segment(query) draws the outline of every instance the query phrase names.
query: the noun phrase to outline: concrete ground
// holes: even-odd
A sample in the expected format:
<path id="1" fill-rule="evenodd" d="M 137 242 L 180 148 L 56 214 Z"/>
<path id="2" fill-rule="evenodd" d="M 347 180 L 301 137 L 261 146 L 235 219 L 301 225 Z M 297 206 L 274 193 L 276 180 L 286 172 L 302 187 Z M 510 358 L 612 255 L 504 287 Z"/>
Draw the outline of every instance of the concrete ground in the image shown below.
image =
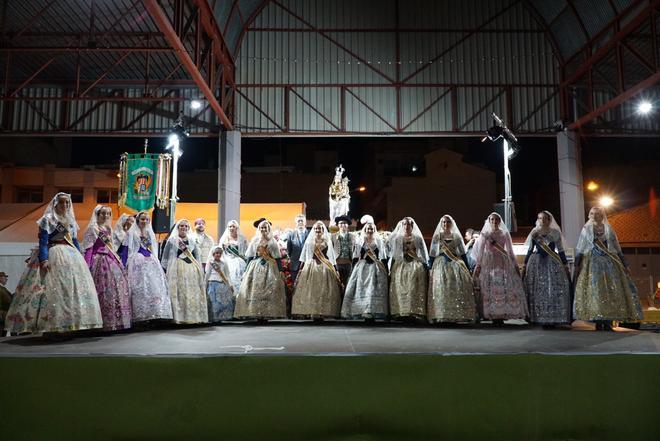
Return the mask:
<path id="1" fill-rule="evenodd" d="M 185 357 L 254 354 L 285 355 L 329 355 L 422 354 L 454 355 L 463 354 L 551 354 L 561 355 L 600 354 L 660 354 L 660 334 L 650 331 L 635 331 L 618 327 L 615 332 L 592 332 L 593 325 L 577 322 L 571 327 L 545 330 L 540 327 L 509 323 L 497 328 L 489 324 L 467 326 L 437 327 L 388 324 L 367 325 L 362 323 L 330 322 L 319 324 L 307 322 L 275 321 L 265 325 L 246 323 L 231 323 L 222 325 L 163 329 L 110 334 L 91 333 L 60 341 L 54 341 L 35 336 L 9 337 L 0 338 L 0 357 L 81 356 L 181 356 Z"/>

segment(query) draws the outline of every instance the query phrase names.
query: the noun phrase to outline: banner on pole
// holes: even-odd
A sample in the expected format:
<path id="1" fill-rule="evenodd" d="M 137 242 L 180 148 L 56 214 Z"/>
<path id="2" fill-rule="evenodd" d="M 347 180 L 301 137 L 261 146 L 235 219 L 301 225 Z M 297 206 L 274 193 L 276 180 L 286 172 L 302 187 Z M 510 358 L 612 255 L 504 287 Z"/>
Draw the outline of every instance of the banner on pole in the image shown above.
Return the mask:
<path id="1" fill-rule="evenodd" d="M 157 199 L 167 198 L 167 194 L 160 193 L 169 193 L 169 188 L 165 189 L 160 187 L 170 187 L 162 185 L 161 181 L 169 182 L 168 175 L 169 167 L 163 167 L 163 162 L 169 163 L 169 155 L 155 154 L 130 154 L 124 153 L 121 157 L 120 170 L 119 207 L 131 209 L 136 212 L 153 209 Z"/>

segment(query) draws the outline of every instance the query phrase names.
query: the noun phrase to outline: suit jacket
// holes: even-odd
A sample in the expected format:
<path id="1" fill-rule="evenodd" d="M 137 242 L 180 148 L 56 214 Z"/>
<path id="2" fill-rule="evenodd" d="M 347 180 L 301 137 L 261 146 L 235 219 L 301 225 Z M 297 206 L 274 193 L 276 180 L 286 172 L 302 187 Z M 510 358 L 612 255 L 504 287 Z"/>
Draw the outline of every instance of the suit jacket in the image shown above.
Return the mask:
<path id="1" fill-rule="evenodd" d="M 299 238 L 298 229 L 293 229 L 295 230 L 289 232 L 287 236 L 287 253 L 289 257 L 290 261 L 290 269 L 294 271 L 298 270 L 300 264 L 299 261 L 303 246 L 306 239 L 309 233 L 309 230 L 305 229 L 301 239 Z"/>
<path id="2" fill-rule="evenodd" d="M 4 286 L 0 285 L 0 322 L 4 321 L 4 319 L 8 310 L 12 300 L 12 296 L 10 292 Z"/>

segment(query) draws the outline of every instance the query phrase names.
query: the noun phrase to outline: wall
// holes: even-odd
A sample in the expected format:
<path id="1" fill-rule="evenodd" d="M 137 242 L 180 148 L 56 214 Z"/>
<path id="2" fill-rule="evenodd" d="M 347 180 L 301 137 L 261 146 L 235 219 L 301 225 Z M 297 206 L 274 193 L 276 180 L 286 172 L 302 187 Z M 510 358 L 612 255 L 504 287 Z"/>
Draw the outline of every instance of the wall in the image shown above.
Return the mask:
<path id="1" fill-rule="evenodd" d="M 495 176 L 493 172 L 463 162 L 460 154 L 442 148 L 426 155 L 426 177 L 392 178 L 392 184 L 387 190 L 387 204 L 388 208 L 387 223 L 392 230 L 404 216 L 413 216 L 425 236 L 431 236 L 441 216 L 445 214 L 451 214 L 461 230 L 470 228 L 480 229 L 484 220 L 493 209 L 493 205 L 496 201 L 495 184 Z"/>

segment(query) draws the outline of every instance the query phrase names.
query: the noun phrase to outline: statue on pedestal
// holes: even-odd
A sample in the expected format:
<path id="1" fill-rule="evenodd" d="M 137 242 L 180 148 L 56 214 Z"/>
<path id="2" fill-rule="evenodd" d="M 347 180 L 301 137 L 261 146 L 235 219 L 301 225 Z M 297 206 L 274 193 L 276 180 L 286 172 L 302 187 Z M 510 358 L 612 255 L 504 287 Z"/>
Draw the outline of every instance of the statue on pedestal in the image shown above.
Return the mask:
<path id="1" fill-rule="evenodd" d="M 350 199 L 350 192 L 348 184 L 348 178 L 343 176 L 345 170 L 341 164 L 335 170 L 335 175 L 332 183 L 329 188 L 329 213 L 330 225 L 335 225 L 335 219 L 336 217 L 348 215 Z"/>

